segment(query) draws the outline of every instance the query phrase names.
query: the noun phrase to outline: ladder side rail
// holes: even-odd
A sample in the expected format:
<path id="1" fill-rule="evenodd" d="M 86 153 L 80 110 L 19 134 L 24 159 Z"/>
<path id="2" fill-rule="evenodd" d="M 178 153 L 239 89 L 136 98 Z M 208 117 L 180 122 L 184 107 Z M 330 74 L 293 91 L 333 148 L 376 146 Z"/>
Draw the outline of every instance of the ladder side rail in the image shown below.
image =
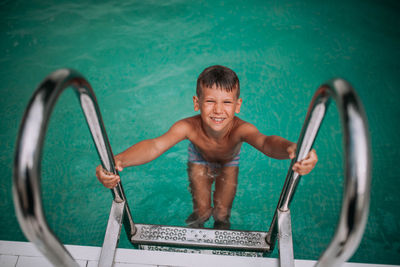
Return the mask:
<path id="1" fill-rule="evenodd" d="M 77 94 L 88 124 L 102 164 L 108 171 L 116 173 L 113 156 L 95 96 L 90 84 L 76 71 L 69 69 L 61 69 L 50 74 L 38 87 L 30 100 L 22 121 L 18 135 L 13 170 L 13 196 L 16 213 L 19 223 L 27 239 L 36 245 L 39 250 L 56 266 L 78 266 L 70 254 L 48 226 L 43 210 L 40 181 L 41 177 L 41 158 L 45 135 L 52 110 L 58 98 L 67 87 L 72 87 Z M 131 214 L 126 202 L 124 219 L 129 223 L 125 223 L 127 235 L 131 235 L 135 230 Z M 116 202 L 125 202 L 125 196 L 121 183 L 111 191 Z"/>
<path id="2" fill-rule="evenodd" d="M 115 256 L 117 247 L 119 241 L 121 229 L 121 225 L 123 221 L 125 207 L 126 201 L 120 202 L 113 201 L 110 213 L 105 236 L 101 252 L 98 263 L 98 267 L 106 267 L 113 266 Z"/>
<path id="3" fill-rule="evenodd" d="M 291 218 L 290 209 L 286 211 L 278 210 L 278 231 L 279 239 L 278 237 L 279 259 L 279 267 L 295 267 L 293 247 L 292 236 Z"/>
<path id="4" fill-rule="evenodd" d="M 278 214 L 278 210 L 284 211 L 288 210 L 294 194 L 301 177 L 300 175 L 292 170 L 293 165 L 298 161 L 300 161 L 305 158 L 308 153 L 311 149 L 316 137 L 318 131 L 330 102 L 329 91 L 325 87 L 321 86 L 314 95 L 309 107 L 297 144 L 296 156 L 291 162 L 275 212 L 267 236 L 267 242 L 270 246 L 271 251 L 274 249 L 276 241 L 278 229 L 278 224 L 277 220 Z"/>
<path id="5" fill-rule="evenodd" d="M 272 250 L 276 241 L 277 233 L 277 212 L 288 210 L 301 176 L 292 171 L 293 164 L 303 159 L 311 149 L 332 97 L 335 100 L 340 116 L 343 129 L 344 169 L 345 181 L 341 212 L 334 236 L 329 245 L 318 261 L 317 266 L 339 266 L 353 255 L 361 240 L 366 226 L 369 209 L 371 176 L 371 153 L 367 121 L 364 109 L 355 91 L 347 81 L 337 78 L 329 81 L 319 87 L 314 96 L 309 107 L 306 117 L 297 145 L 297 154 L 291 163 L 285 182 L 267 237 L 267 242 Z"/>

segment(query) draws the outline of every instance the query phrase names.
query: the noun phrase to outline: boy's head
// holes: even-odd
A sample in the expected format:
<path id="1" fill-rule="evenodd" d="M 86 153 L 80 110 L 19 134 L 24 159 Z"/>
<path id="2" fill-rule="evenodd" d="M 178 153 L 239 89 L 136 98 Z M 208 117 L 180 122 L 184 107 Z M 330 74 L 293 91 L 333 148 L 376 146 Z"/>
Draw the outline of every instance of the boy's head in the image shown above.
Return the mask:
<path id="1" fill-rule="evenodd" d="M 238 77 L 234 71 L 226 67 L 219 65 L 215 65 L 207 68 L 203 70 L 203 71 L 199 76 L 197 80 L 197 86 L 196 91 L 197 97 L 200 97 L 202 93 L 202 89 L 206 87 L 211 89 L 215 83 L 216 88 L 230 92 L 236 90 L 236 96 L 238 100 L 240 93 L 240 86 Z"/>
<path id="2" fill-rule="evenodd" d="M 226 67 L 217 65 L 206 68 L 200 75 L 197 81 L 197 96 L 193 96 L 194 111 L 199 111 L 204 128 L 210 130 L 214 133 L 223 133 L 232 128 L 232 124 L 236 113 L 239 113 L 242 102 L 242 99 L 238 97 L 240 96 L 239 80 L 236 74 L 230 69 Z"/>

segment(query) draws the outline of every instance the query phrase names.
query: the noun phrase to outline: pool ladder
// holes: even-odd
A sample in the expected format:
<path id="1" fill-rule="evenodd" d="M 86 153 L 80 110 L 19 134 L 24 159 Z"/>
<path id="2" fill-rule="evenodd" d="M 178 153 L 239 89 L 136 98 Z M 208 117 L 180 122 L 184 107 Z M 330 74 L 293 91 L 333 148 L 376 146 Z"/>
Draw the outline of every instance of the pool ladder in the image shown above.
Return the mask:
<path id="1" fill-rule="evenodd" d="M 339 266 L 351 257 L 359 245 L 366 225 L 369 208 L 371 179 L 370 172 L 370 160 L 371 154 L 365 112 L 355 92 L 349 83 L 342 79 L 334 79 L 321 85 L 317 90 L 310 104 L 298 142 L 297 156 L 292 161 L 283 187 L 273 219 L 268 232 L 206 229 L 144 224 L 134 224 L 121 182 L 112 191 L 113 199 L 102 250 L 99 261 L 99 266 L 112 266 L 123 223 L 130 242 L 144 247 L 149 246 L 190 247 L 205 249 L 221 249 L 269 254 L 273 250 L 277 239 L 279 244 L 280 266 L 294 266 L 290 211 L 289 207 L 301 176 L 292 171 L 292 164 L 303 159 L 311 149 L 332 97 L 335 99 L 342 120 L 345 163 L 345 173 L 344 190 L 341 213 L 335 234 L 329 246 L 321 256 L 316 266 Z M 77 94 L 100 158 L 101 163 L 105 169 L 116 174 L 112 152 L 94 93 L 90 85 L 82 75 L 72 69 L 60 69 L 50 74 L 39 86 L 32 97 L 25 112 L 18 137 L 14 163 L 13 192 L 16 214 L 25 236 L 56 266 L 79 266 L 48 226 L 43 212 L 40 183 L 40 163 L 45 134 L 52 110 L 60 94 L 68 87 L 72 87 Z"/>

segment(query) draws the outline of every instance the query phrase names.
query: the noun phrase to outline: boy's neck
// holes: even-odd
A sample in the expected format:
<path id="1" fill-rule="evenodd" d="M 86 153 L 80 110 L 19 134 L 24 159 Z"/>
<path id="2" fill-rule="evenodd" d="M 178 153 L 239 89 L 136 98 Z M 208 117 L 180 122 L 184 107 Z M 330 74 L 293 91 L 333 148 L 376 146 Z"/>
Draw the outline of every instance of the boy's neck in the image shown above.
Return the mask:
<path id="1" fill-rule="evenodd" d="M 209 127 L 208 127 L 204 124 L 202 120 L 201 121 L 201 127 L 204 133 L 207 137 L 216 141 L 219 141 L 223 139 L 227 136 L 228 136 L 231 131 L 233 127 L 234 123 L 235 120 L 231 120 L 233 121 L 223 129 L 220 130 L 222 131 L 215 131 Z"/>

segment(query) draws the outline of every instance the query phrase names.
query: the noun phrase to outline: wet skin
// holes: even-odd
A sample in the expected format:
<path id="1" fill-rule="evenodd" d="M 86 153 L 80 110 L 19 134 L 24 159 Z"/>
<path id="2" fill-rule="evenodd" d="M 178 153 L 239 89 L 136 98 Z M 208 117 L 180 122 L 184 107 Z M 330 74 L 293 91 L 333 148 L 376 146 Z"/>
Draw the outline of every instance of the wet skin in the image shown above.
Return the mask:
<path id="1" fill-rule="evenodd" d="M 194 227 L 202 227 L 204 223 L 212 215 L 216 221 L 214 228 L 229 228 L 229 222 L 230 212 L 236 191 L 238 177 L 238 166 L 223 167 L 224 164 L 230 162 L 239 152 L 243 141 L 248 143 L 269 157 L 280 159 L 295 158 L 296 144 L 278 136 L 267 136 L 259 132 L 255 126 L 235 116 L 240 110 L 242 99 L 238 98 L 236 89 L 230 91 L 214 86 L 202 88 L 201 96 L 193 96 L 194 111 L 200 111 L 200 115 L 183 119 L 177 122 L 163 135 L 152 139 L 144 140 L 132 146 L 115 157 L 115 163 L 117 171 L 121 171 L 126 167 L 144 164 L 156 158 L 180 141 L 187 139 L 191 141 L 205 161 L 218 164 L 222 167 L 215 169 L 206 164 L 188 163 L 188 173 L 193 202 L 193 212 L 187 220 L 188 224 Z M 308 174 L 314 167 L 318 159 L 316 153 L 312 149 L 305 159 L 294 164 L 293 169 L 301 175 Z M 103 185 L 108 188 L 114 188 L 120 180 L 119 176 L 105 172 L 100 164 L 96 169 L 96 176 Z M 212 195 L 211 186 L 215 181 L 215 191 Z"/>

